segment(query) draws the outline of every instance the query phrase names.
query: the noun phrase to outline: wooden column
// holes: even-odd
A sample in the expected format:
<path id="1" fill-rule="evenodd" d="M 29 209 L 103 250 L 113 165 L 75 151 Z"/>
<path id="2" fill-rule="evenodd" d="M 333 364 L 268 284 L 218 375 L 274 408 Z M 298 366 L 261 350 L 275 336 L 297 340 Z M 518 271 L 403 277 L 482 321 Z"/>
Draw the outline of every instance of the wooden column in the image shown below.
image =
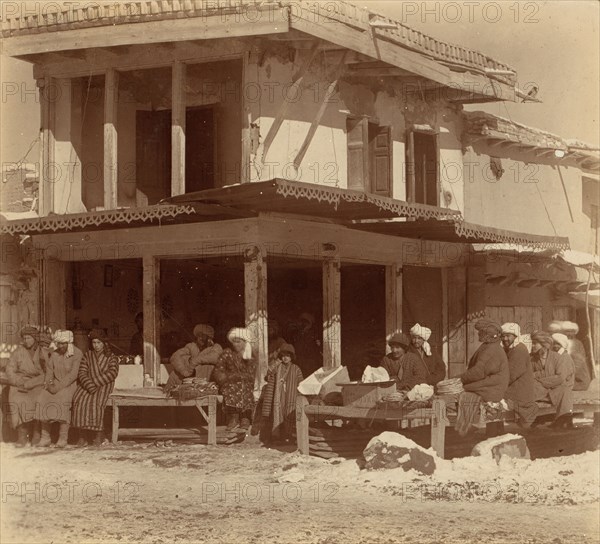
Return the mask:
<path id="1" fill-rule="evenodd" d="M 143 326 L 144 348 L 143 358 L 144 368 L 144 373 L 149 375 L 154 385 L 158 385 L 158 380 L 160 376 L 160 303 L 159 289 L 160 283 L 160 261 L 152 255 L 143 255 Z"/>
<path id="2" fill-rule="evenodd" d="M 78 152 L 81 145 L 82 113 L 81 86 L 73 84 L 72 79 L 55 79 L 57 94 L 56 98 L 53 102 L 55 110 L 54 145 L 54 167 L 55 179 L 53 185 L 53 196 L 52 211 L 58 214 L 71 213 L 78 213 L 82 211 L 82 175 L 81 162 Z"/>
<path id="3" fill-rule="evenodd" d="M 104 190 L 104 208 L 108 210 L 117 208 L 118 163 L 118 141 L 117 120 L 118 98 L 118 72 L 113 69 L 108 69 L 105 75 L 104 116 L 104 147 L 103 168 Z"/>
<path id="4" fill-rule="evenodd" d="M 181 195 L 185 193 L 185 166 L 186 144 L 186 102 L 185 97 L 186 65 L 180 61 L 176 61 L 172 66 L 172 114 L 171 131 L 172 147 L 171 170 L 171 196 Z"/>
<path id="5" fill-rule="evenodd" d="M 38 202 L 38 212 L 40 216 L 46 216 L 52 211 L 53 191 L 54 153 L 54 136 L 53 131 L 54 127 L 55 109 L 55 102 L 50 95 L 51 89 L 52 78 L 46 77 L 37 81 L 40 91 L 40 176 Z"/>
<path id="6" fill-rule="evenodd" d="M 257 368 L 255 378 L 255 397 L 260 394 L 265 383 L 265 378 L 268 367 L 268 334 L 267 311 L 267 267 L 264 256 L 259 247 L 252 247 L 245 251 L 244 275 L 245 283 L 245 325 L 251 331 L 253 343 L 253 350 L 257 357 Z"/>
<path id="7" fill-rule="evenodd" d="M 339 260 L 328 260 L 323 263 L 322 281 L 323 287 L 323 369 L 328 370 L 341 366 L 341 324 L 340 283 L 340 264 Z"/>
<path id="8" fill-rule="evenodd" d="M 406 154 L 406 185 L 407 183 L 406 192 L 406 201 L 411 202 L 415 202 L 415 167 L 414 140 L 414 134 L 413 130 L 409 130 L 407 135 Z"/>
<path id="9" fill-rule="evenodd" d="M 402 329 L 403 324 L 402 319 L 402 291 L 403 287 L 402 268 L 399 264 L 387 265 L 385 271 L 385 282 L 386 294 L 385 298 L 386 310 L 386 337 Z"/>
<path id="10" fill-rule="evenodd" d="M 449 303 L 448 298 L 448 268 L 445 267 L 441 268 L 442 298 L 442 358 L 446 368 L 446 376 L 448 376 L 449 356 L 449 314 L 448 307 Z"/>
<path id="11" fill-rule="evenodd" d="M 49 326 L 54 331 L 58 329 L 64 329 L 66 326 L 66 262 L 49 258 L 45 258 L 43 262 L 43 284 L 42 291 L 44 299 L 44 307 L 41 326 Z"/>

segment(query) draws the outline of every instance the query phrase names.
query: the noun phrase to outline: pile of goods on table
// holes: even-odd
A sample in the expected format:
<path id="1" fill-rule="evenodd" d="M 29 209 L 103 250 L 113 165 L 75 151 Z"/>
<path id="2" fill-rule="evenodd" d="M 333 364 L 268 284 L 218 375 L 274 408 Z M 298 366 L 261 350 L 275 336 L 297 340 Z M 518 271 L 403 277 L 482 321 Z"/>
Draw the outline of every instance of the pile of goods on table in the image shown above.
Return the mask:
<path id="1" fill-rule="evenodd" d="M 194 378 L 185 378 L 182 383 L 176 386 L 169 391 L 168 395 L 181 401 L 195 399 L 210 395 L 218 395 L 218 386 L 213 382 L 208 382 L 206 378 Z"/>

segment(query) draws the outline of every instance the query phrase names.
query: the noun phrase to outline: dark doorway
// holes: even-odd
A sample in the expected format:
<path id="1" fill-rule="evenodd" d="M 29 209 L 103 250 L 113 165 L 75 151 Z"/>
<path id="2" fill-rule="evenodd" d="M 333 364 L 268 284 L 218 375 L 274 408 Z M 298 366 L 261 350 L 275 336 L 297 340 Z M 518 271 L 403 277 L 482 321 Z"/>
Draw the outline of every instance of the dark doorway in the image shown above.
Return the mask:
<path id="1" fill-rule="evenodd" d="M 413 132 L 414 144 L 414 163 L 415 179 L 414 194 L 409 196 L 409 200 L 419 203 L 427 204 L 435 206 L 439 206 L 439 195 L 437 165 L 438 161 L 437 140 L 437 135 L 424 133 L 416 131 Z"/>
<path id="2" fill-rule="evenodd" d="M 186 168 L 185 183 L 186 193 L 197 191 L 214 187 L 215 164 L 214 109 L 210 107 L 186 108 Z"/>
<path id="3" fill-rule="evenodd" d="M 148 198 L 148 204 L 153 204 L 171 195 L 171 110 L 149 111 L 139 110 L 136 115 L 136 158 L 137 188 Z M 185 188 L 187 193 L 214 187 L 215 159 L 215 127 L 213 107 L 196 107 L 186 109 L 186 173 Z"/>
<path id="4" fill-rule="evenodd" d="M 136 111 L 136 178 L 137 188 L 148 198 L 148 204 L 154 204 L 171 194 L 170 188 L 171 172 L 171 110 L 151 111 Z"/>

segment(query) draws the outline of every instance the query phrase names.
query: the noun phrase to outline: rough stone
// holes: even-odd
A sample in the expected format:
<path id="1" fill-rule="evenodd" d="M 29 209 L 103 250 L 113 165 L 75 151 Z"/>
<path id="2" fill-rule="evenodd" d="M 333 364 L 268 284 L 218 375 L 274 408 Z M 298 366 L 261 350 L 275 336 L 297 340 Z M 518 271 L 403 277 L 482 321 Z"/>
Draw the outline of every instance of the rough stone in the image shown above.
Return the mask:
<path id="1" fill-rule="evenodd" d="M 525 438 L 519 435 L 507 434 L 496 437 L 490 438 L 475 445 L 471 453 L 472 456 L 481 456 L 491 458 L 498 463 L 503 456 L 518 459 L 530 459 L 531 457 Z"/>
<path id="2" fill-rule="evenodd" d="M 366 462 L 364 467 L 369 470 L 401 468 L 405 471 L 414 470 L 426 475 L 432 475 L 436 468 L 435 455 L 426 450 L 411 440 L 397 433 L 389 432 L 384 432 L 370 440 L 363 453 Z"/>

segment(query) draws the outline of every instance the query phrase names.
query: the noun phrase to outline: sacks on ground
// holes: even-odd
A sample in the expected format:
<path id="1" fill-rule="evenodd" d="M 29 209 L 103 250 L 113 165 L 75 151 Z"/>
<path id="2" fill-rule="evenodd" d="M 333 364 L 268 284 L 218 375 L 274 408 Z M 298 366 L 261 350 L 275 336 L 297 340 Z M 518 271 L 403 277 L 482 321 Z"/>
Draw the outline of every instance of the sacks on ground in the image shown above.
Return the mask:
<path id="1" fill-rule="evenodd" d="M 379 367 L 372 367 L 368 364 L 363 373 L 362 380 L 360 380 L 364 383 L 372 383 L 389 381 L 390 379 L 389 375 L 385 368 Z"/>

